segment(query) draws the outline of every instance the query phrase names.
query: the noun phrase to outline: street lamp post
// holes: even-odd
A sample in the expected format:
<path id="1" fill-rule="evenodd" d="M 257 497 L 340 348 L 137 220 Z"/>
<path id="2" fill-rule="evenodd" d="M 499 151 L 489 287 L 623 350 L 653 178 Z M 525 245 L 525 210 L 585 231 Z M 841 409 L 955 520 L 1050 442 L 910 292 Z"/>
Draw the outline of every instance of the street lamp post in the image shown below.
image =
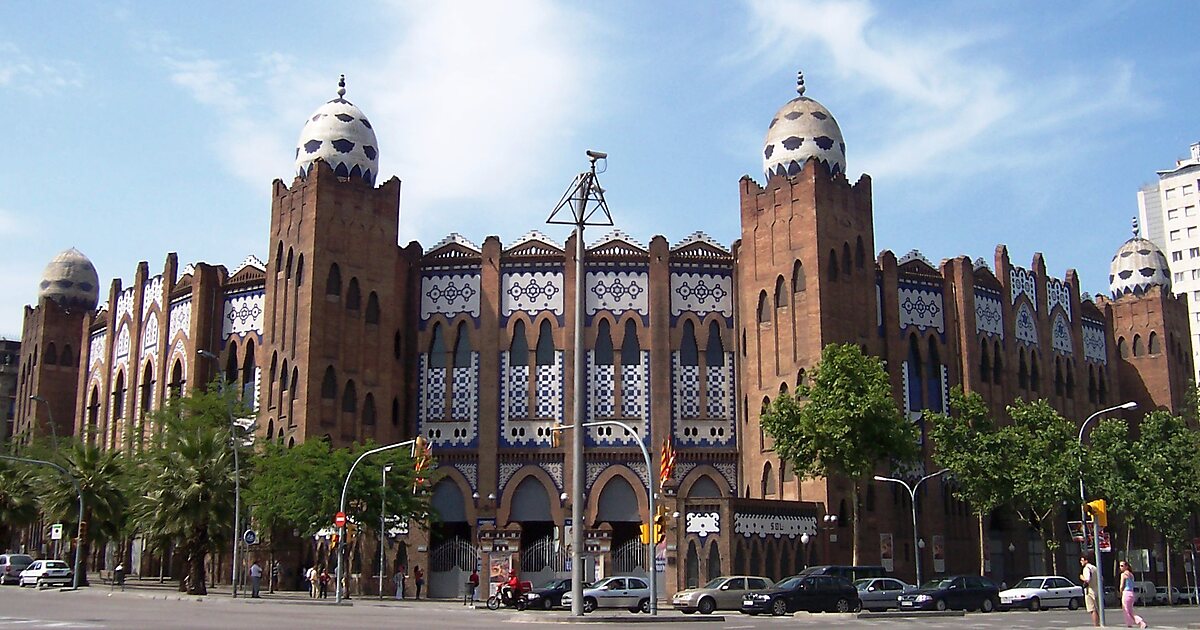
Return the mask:
<path id="1" fill-rule="evenodd" d="M 654 479 L 650 456 L 640 436 L 635 432 L 631 426 L 623 422 L 614 420 L 600 420 L 580 424 L 573 426 L 563 426 L 551 427 L 550 431 L 563 431 L 569 429 L 583 428 L 597 426 L 617 426 L 622 428 L 630 435 L 634 436 L 643 456 L 647 472 L 648 511 L 647 525 L 653 533 L 655 506 Z M 649 573 L 650 587 L 650 615 L 657 615 L 657 578 L 656 555 L 654 551 L 655 542 L 652 536 L 651 541 L 651 564 Z M 576 596 L 572 592 L 572 610 L 576 604 Z M 574 521 L 581 525 L 576 525 L 576 533 L 581 529 L 582 521 Z M 573 565 L 573 576 L 577 565 Z"/>
<path id="2" fill-rule="evenodd" d="M 237 598 L 238 578 L 239 544 L 240 510 L 240 479 L 239 440 L 231 406 L 228 409 L 233 452 L 235 480 L 235 509 L 232 544 L 233 548 L 231 575 L 232 597 Z M 201 357 L 211 360 L 219 375 L 218 385 L 219 393 L 223 399 L 225 393 L 225 379 L 224 374 L 220 372 L 219 358 L 214 353 L 201 349 L 196 352 Z"/>
<path id="3" fill-rule="evenodd" d="M 1087 502 L 1085 493 L 1083 463 L 1083 435 L 1087 427 L 1093 420 L 1106 413 L 1119 410 L 1130 410 L 1135 409 L 1139 406 L 1134 400 L 1122 404 L 1097 411 L 1091 415 L 1081 424 L 1078 435 L 1079 455 L 1079 466 L 1080 470 L 1079 479 L 1081 519 L 1081 527 L 1084 531 L 1084 544 L 1086 545 L 1087 534 L 1086 529 L 1086 506 Z M 1103 574 L 1100 553 L 1100 532 L 1099 525 L 1097 521 L 1094 526 L 1093 539 L 1093 549 L 1095 561 L 1098 593 L 1097 602 L 1098 619 L 1101 626 L 1105 626 L 1105 611 L 1103 599 Z"/>
<path id="4" fill-rule="evenodd" d="M 31 395 L 30 399 L 36 402 L 42 403 L 46 406 L 52 437 L 52 442 L 54 450 L 57 450 L 57 431 L 53 416 L 52 409 L 48 401 L 39 395 Z"/>
<path id="5" fill-rule="evenodd" d="M 575 264 L 576 284 L 575 289 L 574 332 L 573 424 L 576 429 L 572 442 L 572 467 L 571 490 L 573 534 L 571 544 L 571 588 L 572 596 L 571 615 L 583 616 L 583 559 L 584 521 L 583 506 L 584 484 L 584 450 L 582 426 L 584 413 L 584 363 L 583 324 L 586 288 L 584 258 L 585 254 L 584 231 L 586 226 L 613 226 L 612 218 L 597 178 L 596 162 L 608 158 L 606 153 L 588 150 L 586 154 L 590 162 L 590 170 L 579 174 L 564 194 L 546 221 L 550 224 L 571 225 L 575 227 L 576 260 Z M 568 209 L 571 217 L 558 218 L 559 213 Z"/>
<path id="6" fill-rule="evenodd" d="M 905 480 L 876 475 L 873 480 L 896 483 L 902 485 L 910 494 L 912 505 L 912 521 L 915 561 L 915 567 L 916 585 L 921 586 L 921 552 L 917 526 L 917 514 L 916 493 L 922 483 L 930 479 L 946 473 L 948 469 L 943 469 L 920 478 L 915 484 L 909 485 Z"/>
<path id="7" fill-rule="evenodd" d="M 811 536 L 807 533 L 803 533 L 800 538 L 803 547 L 804 553 L 804 569 L 810 564 L 810 555 L 808 546 L 811 540 Z"/>
<path id="8" fill-rule="evenodd" d="M 50 466 L 58 470 L 70 480 L 77 494 L 79 514 L 74 559 L 74 565 L 72 585 L 72 589 L 78 590 L 80 568 L 80 549 L 83 543 L 84 504 L 81 491 L 77 480 L 66 469 L 59 465 L 48 461 L 5 455 L 0 455 L 0 459 Z"/>
<path id="9" fill-rule="evenodd" d="M 386 510 L 386 483 L 387 473 L 392 469 L 393 465 L 389 463 L 382 467 L 381 500 L 380 529 L 379 532 L 379 599 L 384 599 L 383 590 L 385 559 L 385 550 L 386 522 L 385 518 Z"/>

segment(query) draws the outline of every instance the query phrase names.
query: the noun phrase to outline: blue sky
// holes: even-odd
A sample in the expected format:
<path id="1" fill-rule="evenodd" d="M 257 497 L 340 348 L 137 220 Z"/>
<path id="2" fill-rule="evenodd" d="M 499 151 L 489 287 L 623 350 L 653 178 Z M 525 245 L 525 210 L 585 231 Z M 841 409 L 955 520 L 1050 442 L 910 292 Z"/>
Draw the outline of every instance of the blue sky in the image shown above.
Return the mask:
<path id="1" fill-rule="evenodd" d="M 440 2 L 278 3 L 5 3 L 0 6 L 0 106 L 8 148 L 0 157 L 0 336 L 19 338 L 23 305 L 34 302 L 42 267 L 58 252 L 74 245 L 95 261 L 106 296 L 111 278 L 130 280 L 140 259 L 156 274 L 168 252 L 233 268 L 249 253 L 266 258 L 271 181 L 291 181 L 294 146 L 307 115 L 334 95 L 338 73 L 347 74 L 348 98 L 369 115 L 379 136 L 381 176 L 402 178 L 401 239 L 431 245 L 453 230 L 478 243 L 491 233 L 508 241 L 535 227 L 561 239 L 567 232 L 543 221 L 592 148 L 609 152 L 609 170 L 601 176 L 617 225 L 642 242 L 662 233 L 673 243 L 699 228 L 727 245 L 739 236 L 737 181 L 745 173 L 760 180 L 763 135 L 775 111 L 794 94 L 795 72 L 804 69 L 809 94 L 833 112 L 845 136 L 850 179 L 872 175 L 877 248 L 902 254 L 915 247 L 934 261 L 963 254 L 992 261 L 995 244 L 1006 243 L 1015 262 L 1026 265 L 1039 250 L 1056 276 L 1073 267 L 1082 274 L 1084 291 L 1104 291 L 1110 256 L 1128 236 L 1138 188 L 1200 141 L 1198 3 L 1114 2 L 608 2 L 592 3 L 509 0 L 499 3 Z"/>

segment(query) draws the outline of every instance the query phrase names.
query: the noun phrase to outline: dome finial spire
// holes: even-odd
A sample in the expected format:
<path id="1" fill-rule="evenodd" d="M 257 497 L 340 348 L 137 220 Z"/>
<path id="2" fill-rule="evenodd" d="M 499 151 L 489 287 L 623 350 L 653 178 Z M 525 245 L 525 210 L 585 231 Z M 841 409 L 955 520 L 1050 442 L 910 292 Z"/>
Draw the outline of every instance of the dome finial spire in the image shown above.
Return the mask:
<path id="1" fill-rule="evenodd" d="M 337 93 L 339 98 L 344 97 L 346 92 L 345 87 L 345 74 L 341 74 L 339 80 Z"/>
<path id="2" fill-rule="evenodd" d="M 1132 218 L 1132 232 L 1134 238 L 1139 238 L 1140 226 L 1138 218 L 1136 216 Z"/>
<path id="3" fill-rule="evenodd" d="M 803 96 L 805 92 L 805 83 L 802 69 L 797 72 L 797 93 L 801 96 Z"/>

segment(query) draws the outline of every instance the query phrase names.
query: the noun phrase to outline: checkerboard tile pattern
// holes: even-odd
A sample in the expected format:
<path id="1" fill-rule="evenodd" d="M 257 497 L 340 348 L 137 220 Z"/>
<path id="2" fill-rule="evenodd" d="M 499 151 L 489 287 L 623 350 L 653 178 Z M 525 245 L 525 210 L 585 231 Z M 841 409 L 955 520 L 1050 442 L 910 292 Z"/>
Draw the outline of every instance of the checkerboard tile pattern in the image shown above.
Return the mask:
<path id="1" fill-rule="evenodd" d="M 536 416 L 542 418 L 549 418 L 562 419 L 562 393 L 563 389 L 562 372 L 562 352 L 557 350 L 554 365 L 539 365 L 536 369 Z"/>
<path id="2" fill-rule="evenodd" d="M 710 366 L 705 368 L 706 376 L 705 382 L 706 388 L 706 410 L 709 418 L 726 418 L 728 410 L 728 394 L 731 393 L 730 381 L 727 377 L 726 366 Z"/>
<path id="3" fill-rule="evenodd" d="M 678 417 L 683 418 L 695 418 L 700 416 L 700 389 L 699 366 L 683 365 L 676 368 L 676 402 Z"/>
<path id="4" fill-rule="evenodd" d="M 477 389 L 476 369 L 477 361 L 474 355 L 471 367 L 459 367 L 453 368 L 452 411 L 452 418 L 456 420 L 468 420 L 477 417 L 476 393 Z"/>
<path id="5" fill-rule="evenodd" d="M 439 420 L 446 417 L 446 368 L 428 368 L 425 381 L 426 385 L 424 400 L 425 416 L 427 420 Z"/>
<path id="6" fill-rule="evenodd" d="M 732 353 L 726 353 L 725 366 L 692 366 L 680 365 L 678 353 L 673 353 L 672 362 L 674 387 L 672 393 L 673 425 L 672 435 L 680 444 L 703 447 L 730 447 L 736 445 L 735 436 L 736 423 L 735 416 L 733 358 Z"/>
<path id="7" fill-rule="evenodd" d="M 588 419 L 611 418 L 615 416 L 615 406 L 614 402 L 615 394 L 615 373 L 613 365 L 594 365 L 594 353 L 588 351 L 589 383 L 589 410 Z"/>
<path id="8" fill-rule="evenodd" d="M 529 365 L 507 366 L 507 385 L 504 394 L 507 401 L 508 418 L 521 418 L 529 416 Z M 504 361 L 507 362 L 507 356 Z"/>
<path id="9" fill-rule="evenodd" d="M 628 417 L 645 417 L 645 410 L 649 408 L 648 403 L 644 398 L 648 395 L 648 389 L 646 385 L 648 381 L 648 358 L 644 357 L 641 365 L 627 365 L 621 367 L 621 402 L 624 415 Z"/>

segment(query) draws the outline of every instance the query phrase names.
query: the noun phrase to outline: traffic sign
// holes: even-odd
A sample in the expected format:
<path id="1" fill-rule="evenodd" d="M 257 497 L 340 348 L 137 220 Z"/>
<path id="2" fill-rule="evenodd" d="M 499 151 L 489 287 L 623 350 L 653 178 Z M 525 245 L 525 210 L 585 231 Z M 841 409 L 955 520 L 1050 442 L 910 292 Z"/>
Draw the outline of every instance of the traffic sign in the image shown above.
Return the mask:
<path id="1" fill-rule="evenodd" d="M 60 523 L 55 523 L 51 525 L 51 540 L 61 540 L 63 536 L 63 525 Z"/>
<path id="2" fill-rule="evenodd" d="M 249 529 L 244 532 L 243 536 L 243 540 L 246 545 L 251 546 L 256 545 L 259 541 L 259 537 L 256 531 L 252 529 Z"/>
<path id="3" fill-rule="evenodd" d="M 340 528 L 346 526 L 346 516 L 344 512 L 338 512 L 334 518 L 334 526 Z"/>

